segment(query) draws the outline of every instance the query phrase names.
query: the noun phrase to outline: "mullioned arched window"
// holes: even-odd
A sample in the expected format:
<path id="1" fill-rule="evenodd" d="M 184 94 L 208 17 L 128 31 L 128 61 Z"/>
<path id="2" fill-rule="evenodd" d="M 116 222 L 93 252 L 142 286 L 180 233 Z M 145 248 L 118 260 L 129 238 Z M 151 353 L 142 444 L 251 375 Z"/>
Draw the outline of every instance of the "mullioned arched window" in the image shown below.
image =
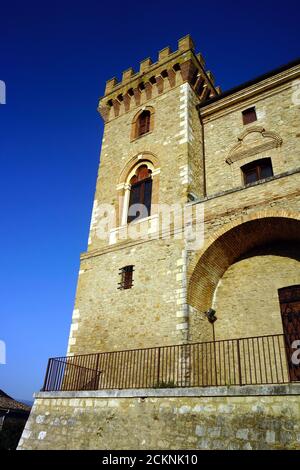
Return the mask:
<path id="1" fill-rule="evenodd" d="M 159 162 L 156 156 L 149 152 L 145 152 L 138 154 L 129 160 L 123 169 L 119 177 L 119 181 L 117 187 L 118 192 L 116 209 L 117 221 L 117 226 L 122 227 L 133 221 L 142 220 L 150 216 L 154 220 L 157 215 L 157 209 L 159 201 L 159 187 L 160 173 Z"/>
<path id="2" fill-rule="evenodd" d="M 148 168 L 147 164 L 143 164 L 138 167 L 135 173 L 130 180 L 130 194 L 129 201 L 127 222 L 129 223 L 135 220 L 144 218 L 150 216 L 151 212 L 152 183 L 152 170 Z"/>

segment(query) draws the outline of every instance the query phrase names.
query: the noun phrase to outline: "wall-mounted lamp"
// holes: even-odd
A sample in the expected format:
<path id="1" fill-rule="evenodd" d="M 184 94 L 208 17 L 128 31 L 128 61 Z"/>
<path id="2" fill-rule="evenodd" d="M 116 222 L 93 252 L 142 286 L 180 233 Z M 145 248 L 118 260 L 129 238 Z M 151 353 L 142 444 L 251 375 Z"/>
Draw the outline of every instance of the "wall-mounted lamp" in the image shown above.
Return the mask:
<path id="1" fill-rule="evenodd" d="M 214 309 L 210 308 L 209 309 L 205 314 L 208 319 L 208 320 L 210 323 L 214 323 L 217 319 L 216 315 L 215 317 L 215 313 L 216 313 Z"/>

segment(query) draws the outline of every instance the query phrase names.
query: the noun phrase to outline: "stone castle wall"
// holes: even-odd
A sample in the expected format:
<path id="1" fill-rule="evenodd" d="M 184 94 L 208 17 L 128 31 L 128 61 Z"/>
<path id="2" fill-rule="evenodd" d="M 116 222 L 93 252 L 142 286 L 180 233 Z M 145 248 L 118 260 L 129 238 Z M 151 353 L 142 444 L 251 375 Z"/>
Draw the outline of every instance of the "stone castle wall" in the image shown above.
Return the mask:
<path id="1" fill-rule="evenodd" d="M 70 343 L 72 347 L 72 353 L 84 353 L 156 346 L 163 344 L 176 344 L 181 341 L 181 326 L 183 322 L 181 313 L 182 265 L 182 241 L 152 240 L 133 246 L 86 259 L 82 262 L 77 291 L 76 306 L 73 316 Z M 133 276 L 133 288 L 125 290 L 117 290 L 120 279 L 119 269 L 123 266 L 132 264 L 135 266 Z M 154 254 L 149 257 L 149 251 Z M 151 324 L 151 334 L 148 333 Z"/>
<path id="2" fill-rule="evenodd" d="M 250 86 L 243 98 L 238 100 L 238 92 L 236 99 L 225 98 L 221 107 L 216 104 L 204 106 L 201 111 L 204 128 L 206 165 L 206 183 L 208 195 L 245 185 L 244 184 L 240 167 L 245 164 L 260 158 L 271 157 L 273 166 L 274 175 L 300 168 L 300 143 L 298 123 L 299 103 L 295 99 L 295 79 L 300 73 L 300 67 L 297 66 L 289 72 L 290 76 L 283 84 L 275 76 L 272 89 L 266 88 L 252 94 Z M 255 105 L 257 120 L 247 125 L 243 125 L 242 116 L 242 111 Z"/>
<path id="3" fill-rule="evenodd" d="M 293 98 L 299 87 L 300 66 L 295 66 L 217 99 L 212 74 L 203 70 L 203 56 L 194 54 L 192 40 L 187 37 L 179 42 L 179 50 L 173 53 L 163 48 L 155 65 L 148 59 L 141 62 L 140 72 L 135 75 L 131 69 L 124 72 L 121 84 L 114 79 L 107 82 L 105 96 L 100 100 L 99 109 L 105 121 L 98 177 L 87 250 L 82 254 L 68 349 L 68 355 L 101 352 L 213 340 L 213 330 L 204 313 L 212 307 L 216 310 L 217 320 L 214 326 L 216 340 L 282 333 L 278 288 L 300 283 L 299 273 L 300 203 L 300 144 L 298 128 L 299 103 Z M 186 389 L 98 391 L 39 393 L 20 442 L 19 449 L 300 449 L 300 419 L 299 386 L 295 385 Z M 188 251 L 182 238 L 135 240 L 119 238 L 126 223 L 126 217 L 122 218 L 127 176 L 135 164 L 148 159 L 153 167 L 153 202 L 199 208 L 204 210 L 204 244 Z M 274 175 L 245 187 L 240 166 L 257 159 L 271 157 Z M 113 230 L 102 240 L 97 232 L 101 204 L 113 204 L 117 214 Z M 149 133 L 135 139 L 132 130 L 135 115 L 146 107 L 151 110 L 152 122 Z M 118 290 L 120 267 L 134 265 L 133 289 Z M 153 206 L 151 216 L 135 226 L 145 227 L 148 235 L 156 232 L 157 215 Z M 242 111 L 251 106 L 256 107 L 257 121 L 243 126 Z"/>
<path id="4" fill-rule="evenodd" d="M 227 328 L 228 322 L 217 321 L 216 331 L 219 338 L 225 339 L 246 331 L 250 322 L 253 335 L 270 328 L 269 333 L 280 331 L 279 303 L 274 312 L 274 302 L 278 286 L 283 287 L 284 281 L 280 272 L 273 272 L 273 280 L 266 281 L 264 285 L 273 300 L 264 302 L 264 315 L 258 315 L 257 307 L 262 305 L 261 299 L 256 306 L 246 300 L 259 261 L 256 257 L 240 281 L 238 289 L 219 278 L 221 290 L 217 293 L 215 281 L 206 291 L 201 305 L 196 305 L 186 293 L 191 290 L 199 298 L 198 289 L 191 277 L 200 249 L 186 254 L 184 240 L 120 240 L 124 192 L 121 188 L 132 165 L 151 157 L 155 169 L 153 179 L 153 202 L 161 204 L 186 204 L 191 194 L 198 199 L 192 206 L 204 208 L 204 244 L 223 228 L 242 218 L 253 217 L 262 210 L 283 215 L 291 211 L 296 215 L 300 209 L 299 177 L 300 165 L 299 153 L 300 147 L 296 116 L 299 109 L 294 99 L 295 79 L 300 73 L 299 65 L 231 96 L 202 105 L 197 86 L 190 85 L 190 75 L 178 70 L 172 72 L 172 79 L 160 76 L 150 94 L 148 85 L 142 89 L 137 86 L 140 79 L 145 85 L 153 71 L 168 70 L 178 57 L 185 63 L 192 53 L 183 52 L 173 56 L 167 49 L 159 56 L 158 69 L 148 61 L 142 61 L 140 74 L 124 73 L 122 83 L 109 82 L 101 105 L 111 102 L 105 125 L 88 248 L 82 256 L 68 351 L 73 354 L 173 344 L 185 341 L 200 341 L 212 339 L 212 329 L 203 315 L 206 310 L 214 305 L 220 314 L 219 318 L 232 318 L 232 332 Z M 260 181 L 245 188 L 240 167 L 250 161 L 267 156 L 272 158 L 274 176 L 266 181 Z M 117 215 L 115 231 L 103 240 L 98 237 L 99 207 L 102 203 L 114 205 Z M 132 124 L 137 113 L 145 107 L 151 109 L 153 122 L 150 132 L 136 139 L 132 138 Z M 118 291 L 119 269 L 130 264 L 134 265 L 134 287 L 126 291 Z M 243 126 L 242 111 L 250 106 L 256 106 L 257 121 Z M 289 274 L 293 282 L 297 281 L 298 261 L 291 262 L 286 256 Z M 156 215 L 154 205 L 150 220 L 139 223 L 149 225 L 148 232 L 155 231 Z M 128 102 L 128 92 L 131 81 L 138 90 Z M 204 277 L 208 277 L 214 270 L 214 266 L 207 266 Z M 235 314 L 241 291 L 241 314 Z M 270 314 L 278 319 L 275 323 L 264 319 Z M 183 43 L 185 50 L 193 46 L 189 39 Z M 226 298 L 233 300 L 226 305 Z"/>
<path id="5" fill-rule="evenodd" d="M 212 328 L 208 328 L 204 324 L 202 312 L 212 307 L 216 310 L 218 319 L 215 325 L 216 339 L 227 339 L 239 336 L 258 336 L 262 334 L 274 334 L 282 332 L 282 325 L 278 295 L 279 288 L 300 283 L 299 255 L 299 246 L 295 240 L 292 230 L 285 230 L 283 226 L 280 234 L 280 217 L 294 217 L 299 221 L 300 205 L 300 195 L 299 191 L 300 172 L 284 176 L 240 190 L 234 190 L 219 197 L 213 197 L 203 202 L 205 222 L 204 229 L 205 233 L 204 240 L 207 244 L 211 238 L 217 238 L 222 231 L 230 230 L 236 223 L 243 223 L 250 219 L 258 219 L 264 216 L 266 222 L 262 224 L 261 230 L 266 230 L 264 244 L 272 243 L 272 233 L 276 233 L 283 238 L 289 239 L 293 247 L 292 252 L 287 251 L 288 246 L 284 240 L 278 253 L 280 259 L 271 256 L 267 259 L 262 247 L 262 256 L 257 256 L 241 262 L 240 269 L 234 264 L 223 274 L 214 274 L 215 265 L 208 265 L 205 271 L 207 286 L 201 302 L 196 310 L 191 309 L 189 319 L 189 340 L 194 341 L 204 341 L 212 339 Z M 227 248 L 228 252 L 236 251 L 236 259 L 247 256 L 248 242 L 252 240 L 259 246 L 259 234 L 252 228 L 239 235 L 245 237 L 245 247 L 242 243 L 238 243 L 232 239 L 232 248 Z M 192 306 L 191 296 L 201 296 L 197 292 L 199 283 L 198 278 L 194 279 L 192 275 L 200 252 L 193 252 L 191 256 L 188 271 L 188 301 Z M 208 287 L 210 275 L 217 278 L 210 291 Z M 272 222 L 268 220 L 268 216 L 274 217 L 278 215 L 278 220 Z M 222 256 L 227 256 L 225 247 Z"/>
<path id="6" fill-rule="evenodd" d="M 62 394 L 39 394 L 36 400 L 19 445 L 20 450 L 39 449 L 136 449 L 161 449 L 233 449 L 300 449 L 300 411 L 299 396 L 290 394 L 299 392 L 299 390 L 283 387 L 256 387 L 256 395 L 252 395 L 251 387 L 245 387 L 242 393 L 240 387 L 210 389 L 205 392 L 193 389 L 176 391 L 169 389 L 159 391 L 155 390 L 107 392 L 79 392 L 68 399 Z"/>
<path id="7" fill-rule="evenodd" d="M 139 156 L 141 162 L 147 153 L 153 154 L 158 159 L 160 203 L 171 204 L 185 201 L 187 184 L 184 180 L 183 169 L 187 164 L 187 157 L 185 146 L 179 142 L 182 138 L 181 132 L 184 125 L 184 117 L 179 115 L 183 112 L 180 108 L 182 103 L 181 99 L 184 95 L 185 85 L 181 85 L 147 102 L 147 106 L 153 106 L 155 110 L 153 131 L 140 137 L 135 140 L 131 141 L 131 124 L 139 108 L 134 109 L 108 122 L 105 126 L 101 152 L 99 174 L 95 197 L 96 204 L 112 204 L 117 210 L 120 204 L 118 186 L 122 172 L 126 166 L 135 156 Z M 97 213 L 97 208 L 93 218 L 95 230 L 91 230 L 88 251 L 107 246 L 109 240 L 100 240 L 96 235 Z"/>
<path id="8" fill-rule="evenodd" d="M 131 110 L 106 123 L 103 140 L 100 168 L 95 197 L 88 249 L 81 259 L 76 298 L 70 335 L 68 352 L 74 354 L 160 345 L 173 344 L 187 340 L 186 276 L 185 245 L 183 239 L 148 240 L 148 242 L 127 240 L 122 243 L 111 242 L 109 236 L 103 240 L 99 239 L 97 232 L 100 204 L 113 204 L 118 215 L 116 225 L 120 224 L 123 201 L 120 197 L 119 185 L 131 161 L 141 161 L 153 157 L 156 164 L 156 182 L 153 196 L 157 203 L 169 205 L 186 203 L 188 191 L 203 194 L 203 181 L 201 177 L 201 159 L 195 157 L 195 152 L 201 152 L 201 131 L 196 106 L 198 99 L 188 83 L 184 83 L 150 100 L 146 104 L 155 108 L 153 131 L 135 140 L 130 140 L 130 130 L 137 108 Z M 118 290 L 120 267 L 133 264 L 134 268 L 134 288 L 126 291 Z M 151 222 L 155 223 L 155 208 L 147 222 L 151 233 Z M 190 143 L 197 142 L 196 147 Z"/>

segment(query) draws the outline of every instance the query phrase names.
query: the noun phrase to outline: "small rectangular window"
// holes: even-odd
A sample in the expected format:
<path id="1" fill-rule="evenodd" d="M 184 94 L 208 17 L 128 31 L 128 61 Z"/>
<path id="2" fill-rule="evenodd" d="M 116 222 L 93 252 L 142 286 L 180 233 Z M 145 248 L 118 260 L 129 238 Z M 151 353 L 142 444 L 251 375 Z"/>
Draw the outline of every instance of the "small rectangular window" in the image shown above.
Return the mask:
<path id="1" fill-rule="evenodd" d="M 243 123 L 245 125 L 253 122 L 257 120 L 256 110 L 255 107 L 252 107 L 242 111 Z"/>
<path id="2" fill-rule="evenodd" d="M 133 284 L 133 275 L 134 267 L 133 265 L 130 265 L 120 268 L 119 273 L 120 277 L 121 275 L 121 280 L 118 285 L 119 285 L 118 289 L 128 289 L 132 288 Z"/>
<path id="3" fill-rule="evenodd" d="M 247 184 L 253 183 L 259 180 L 267 178 L 273 176 L 273 171 L 271 158 L 268 157 L 251 162 L 241 167 L 242 172 L 244 177 L 244 183 Z"/>

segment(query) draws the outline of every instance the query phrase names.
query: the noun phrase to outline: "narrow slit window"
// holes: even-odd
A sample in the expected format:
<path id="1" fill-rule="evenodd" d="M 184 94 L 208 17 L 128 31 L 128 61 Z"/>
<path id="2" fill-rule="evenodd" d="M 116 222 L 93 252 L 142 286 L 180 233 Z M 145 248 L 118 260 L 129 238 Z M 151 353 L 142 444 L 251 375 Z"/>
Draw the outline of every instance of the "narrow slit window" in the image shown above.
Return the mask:
<path id="1" fill-rule="evenodd" d="M 133 277 L 134 267 L 133 265 L 130 265 L 120 268 L 119 273 L 120 277 L 121 275 L 121 280 L 120 280 L 118 289 L 129 289 L 133 287 Z"/>
<path id="2" fill-rule="evenodd" d="M 256 121 L 257 120 L 257 116 L 255 107 L 252 107 L 242 111 L 243 124 L 245 125 Z"/>

